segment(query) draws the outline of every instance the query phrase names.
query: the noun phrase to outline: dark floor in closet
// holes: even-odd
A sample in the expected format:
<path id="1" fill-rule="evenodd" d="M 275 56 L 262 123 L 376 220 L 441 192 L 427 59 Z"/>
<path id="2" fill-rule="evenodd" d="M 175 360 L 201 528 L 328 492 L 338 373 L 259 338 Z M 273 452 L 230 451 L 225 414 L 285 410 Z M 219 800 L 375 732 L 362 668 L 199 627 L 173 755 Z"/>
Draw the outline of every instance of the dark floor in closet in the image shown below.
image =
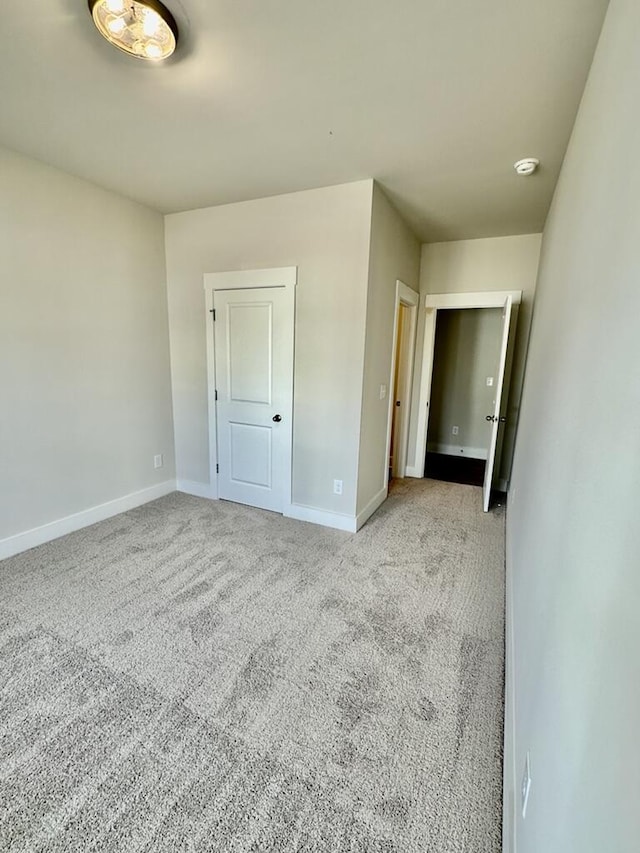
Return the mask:
<path id="1" fill-rule="evenodd" d="M 486 460 L 428 452 L 425 461 L 425 477 L 438 480 L 478 486 L 483 486 Z"/>

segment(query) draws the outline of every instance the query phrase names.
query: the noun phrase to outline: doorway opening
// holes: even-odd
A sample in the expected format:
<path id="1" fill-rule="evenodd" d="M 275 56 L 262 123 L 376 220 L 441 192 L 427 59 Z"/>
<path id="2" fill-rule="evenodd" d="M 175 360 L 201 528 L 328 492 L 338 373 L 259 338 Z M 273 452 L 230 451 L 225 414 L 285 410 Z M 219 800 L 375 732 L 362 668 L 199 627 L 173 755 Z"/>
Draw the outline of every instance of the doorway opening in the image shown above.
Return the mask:
<path id="1" fill-rule="evenodd" d="M 479 486 L 483 486 L 491 434 L 490 424 L 486 419 L 495 406 L 495 383 L 499 360 L 502 325 L 502 311 L 498 308 L 458 309 L 437 312 L 430 408 L 424 474 L 430 478 Z"/>
<path id="2" fill-rule="evenodd" d="M 510 362 L 507 355 L 514 328 L 512 307 L 520 304 L 521 291 L 426 295 L 425 330 L 417 428 L 416 459 L 418 471 L 426 477 L 479 484 L 482 476 L 483 508 L 488 511 L 499 459 L 502 440 L 500 425 L 506 422 L 505 412 L 508 393 Z"/>
<path id="3" fill-rule="evenodd" d="M 399 280 L 396 283 L 396 294 L 394 318 L 394 329 L 391 370 L 389 386 L 389 404 L 387 437 L 388 459 L 386 483 L 393 478 L 405 478 L 406 470 L 413 377 L 413 371 L 419 298 L 418 294 Z"/>

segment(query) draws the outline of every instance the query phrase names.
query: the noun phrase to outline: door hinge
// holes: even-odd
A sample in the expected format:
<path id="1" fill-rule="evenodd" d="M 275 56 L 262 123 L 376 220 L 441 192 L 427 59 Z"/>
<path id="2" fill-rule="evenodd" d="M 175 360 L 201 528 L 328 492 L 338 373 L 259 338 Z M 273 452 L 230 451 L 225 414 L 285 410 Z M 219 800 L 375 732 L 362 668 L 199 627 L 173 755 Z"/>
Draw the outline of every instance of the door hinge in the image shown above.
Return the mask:
<path id="1" fill-rule="evenodd" d="M 219 400 L 218 399 L 218 393 L 216 388 L 215 393 L 215 401 Z"/>
<path id="2" fill-rule="evenodd" d="M 214 323 L 216 320 L 216 309 L 214 308 L 215 309 L 210 309 L 210 312 L 212 315 Z"/>
<path id="3" fill-rule="evenodd" d="M 216 473 L 219 473 L 219 464 L 216 464 Z"/>

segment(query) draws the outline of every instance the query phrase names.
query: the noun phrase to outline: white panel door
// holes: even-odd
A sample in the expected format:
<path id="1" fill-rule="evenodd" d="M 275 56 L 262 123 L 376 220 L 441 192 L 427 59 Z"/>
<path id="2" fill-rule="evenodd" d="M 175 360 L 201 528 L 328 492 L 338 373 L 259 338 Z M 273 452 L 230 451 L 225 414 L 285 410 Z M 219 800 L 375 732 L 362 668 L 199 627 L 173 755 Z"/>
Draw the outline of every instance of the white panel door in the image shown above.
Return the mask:
<path id="1" fill-rule="evenodd" d="M 279 512 L 283 512 L 286 478 L 290 476 L 290 446 L 292 407 L 292 318 L 285 288 L 273 288 L 216 291 L 214 298 L 215 317 L 216 413 L 218 476 L 218 493 L 220 498 Z"/>
<path id="2" fill-rule="evenodd" d="M 491 420 L 491 433 L 485 472 L 483 491 L 483 506 L 485 513 L 489 510 L 496 455 L 501 405 L 505 375 L 506 359 L 513 299 L 509 294 L 505 300 L 503 312 L 503 324 L 499 363 L 495 386 L 496 390 L 496 396 L 492 415 L 487 415 L 487 420 Z"/>

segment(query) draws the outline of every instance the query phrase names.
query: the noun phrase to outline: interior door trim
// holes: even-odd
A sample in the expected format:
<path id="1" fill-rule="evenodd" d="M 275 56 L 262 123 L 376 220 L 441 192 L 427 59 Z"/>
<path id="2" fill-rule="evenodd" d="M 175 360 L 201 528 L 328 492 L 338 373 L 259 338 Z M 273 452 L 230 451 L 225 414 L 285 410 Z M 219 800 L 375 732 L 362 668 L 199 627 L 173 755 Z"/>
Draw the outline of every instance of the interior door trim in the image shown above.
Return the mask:
<path id="1" fill-rule="evenodd" d="M 415 428 L 416 442 L 413 448 L 414 454 L 414 466 L 407 466 L 406 475 L 420 478 L 424 476 L 427 434 L 429 418 L 435 342 L 435 327 L 438 310 L 446 310 L 476 308 L 503 308 L 507 297 L 511 296 L 512 306 L 520 305 L 522 300 L 522 291 L 486 291 L 426 294 L 424 298 L 421 325 L 417 336 L 422 338 L 422 347 L 418 354 L 421 366 L 420 378 L 418 390 L 417 423 Z"/>
<path id="2" fill-rule="evenodd" d="M 204 291 L 221 290 L 252 289 L 267 287 L 276 287 L 295 288 L 297 281 L 297 266 L 292 267 L 270 268 L 217 272 L 204 274 Z"/>
<path id="3" fill-rule="evenodd" d="M 394 309 L 394 327 L 392 343 L 392 356 L 388 392 L 386 451 L 383 473 L 384 487 L 388 490 L 389 478 L 389 461 L 391 450 L 391 440 L 395 401 L 394 389 L 395 381 L 398 337 L 398 321 L 401 304 L 409 313 L 409 320 L 404 334 L 409 340 L 405 381 L 402 391 L 404 410 L 401 417 L 400 461 L 394 460 L 394 467 L 398 473 L 393 475 L 403 478 L 405 475 L 409 442 L 409 431 L 412 403 L 413 377 L 416 343 L 416 335 L 420 297 L 418 293 L 397 278 Z"/>
<path id="4" fill-rule="evenodd" d="M 289 389 L 288 412 L 285 429 L 288 448 L 283 476 L 285 487 L 283 498 L 283 506 L 290 506 L 292 501 L 293 402 L 294 346 L 295 307 L 295 290 L 297 283 L 297 266 L 290 267 L 214 272 L 204 274 L 204 283 L 206 314 L 206 343 L 208 410 L 209 463 L 211 492 L 210 498 L 219 499 L 217 465 L 217 440 L 215 350 L 215 326 L 213 318 L 215 291 L 220 290 L 229 290 L 271 288 L 281 288 L 285 290 L 288 321 L 286 325 L 287 333 L 286 350 L 288 354 L 287 375 L 287 384 Z"/>
<path id="5" fill-rule="evenodd" d="M 466 292 L 426 294 L 424 300 L 424 308 L 429 309 L 457 309 L 480 308 L 503 308 L 507 296 L 511 296 L 512 306 L 520 305 L 522 297 L 522 291 L 505 291 Z"/>

